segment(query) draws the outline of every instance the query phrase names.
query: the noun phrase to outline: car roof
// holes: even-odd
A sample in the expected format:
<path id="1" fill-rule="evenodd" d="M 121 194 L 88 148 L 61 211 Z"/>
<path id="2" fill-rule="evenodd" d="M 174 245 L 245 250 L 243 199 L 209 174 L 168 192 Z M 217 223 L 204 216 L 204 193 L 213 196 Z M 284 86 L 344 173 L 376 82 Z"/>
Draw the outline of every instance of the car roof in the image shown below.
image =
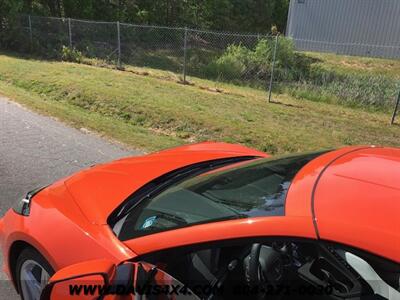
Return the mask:
<path id="1" fill-rule="evenodd" d="M 321 239 L 338 242 L 368 251 L 377 254 L 395 261 L 400 262 L 400 149 L 394 148 L 372 147 L 357 149 L 338 157 L 326 166 L 319 176 L 312 195 L 313 215 L 317 228 L 317 233 Z"/>

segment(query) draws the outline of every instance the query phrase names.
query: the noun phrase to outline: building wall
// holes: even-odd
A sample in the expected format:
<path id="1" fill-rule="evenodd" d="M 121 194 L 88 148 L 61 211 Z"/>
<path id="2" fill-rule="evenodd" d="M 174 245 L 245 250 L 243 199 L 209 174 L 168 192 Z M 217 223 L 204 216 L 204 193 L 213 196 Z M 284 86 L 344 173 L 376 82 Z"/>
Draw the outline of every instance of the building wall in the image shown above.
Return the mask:
<path id="1" fill-rule="evenodd" d="M 311 51 L 334 52 L 340 54 L 383 57 L 392 58 L 400 58 L 400 0 L 291 0 L 289 11 L 287 30 L 287 36 L 293 38 L 297 49 L 302 50 Z"/>

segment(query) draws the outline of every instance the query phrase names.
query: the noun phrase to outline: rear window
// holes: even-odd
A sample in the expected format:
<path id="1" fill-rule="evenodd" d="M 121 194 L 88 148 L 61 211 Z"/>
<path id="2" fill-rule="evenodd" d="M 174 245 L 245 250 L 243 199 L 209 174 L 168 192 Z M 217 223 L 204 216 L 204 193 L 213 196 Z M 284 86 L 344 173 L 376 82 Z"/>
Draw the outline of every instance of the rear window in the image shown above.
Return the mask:
<path id="1" fill-rule="evenodd" d="M 233 219 L 267 216 L 283 216 L 287 192 L 294 177 L 303 166 L 324 152 L 313 153 L 269 159 L 260 159 L 235 166 L 200 175 L 180 182 L 173 186 L 168 188 L 152 198 L 143 200 L 128 214 L 114 225 L 113 230 L 122 241 L 145 235 L 167 230 L 175 229 L 198 224 Z"/>

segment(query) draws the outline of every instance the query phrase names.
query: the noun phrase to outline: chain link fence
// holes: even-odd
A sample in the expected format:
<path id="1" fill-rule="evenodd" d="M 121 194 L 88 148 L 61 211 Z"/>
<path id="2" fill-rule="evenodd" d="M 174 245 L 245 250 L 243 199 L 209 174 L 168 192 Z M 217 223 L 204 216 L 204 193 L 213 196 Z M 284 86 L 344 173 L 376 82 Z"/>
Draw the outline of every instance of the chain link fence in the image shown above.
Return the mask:
<path id="1" fill-rule="evenodd" d="M 273 61 L 276 40 L 275 36 L 256 34 L 241 34 L 226 32 L 218 32 L 192 29 L 157 26 L 138 25 L 116 22 L 104 22 L 31 16 L 20 16 L 11 28 L 16 32 L 13 36 L 13 48 L 23 52 L 32 52 L 53 59 L 61 59 L 65 47 L 78 53 L 87 59 L 96 59 L 108 64 L 115 64 L 119 69 L 128 66 L 145 67 L 173 72 L 179 76 L 184 83 L 190 81 L 190 76 L 220 82 L 226 82 L 251 86 L 267 90 L 271 98 Z M 264 49 L 263 69 L 249 68 L 244 61 L 234 61 L 237 54 L 247 55 L 243 50 L 254 50 L 261 44 L 269 45 Z"/>
<path id="2" fill-rule="evenodd" d="M 10 48 L 25 52 L 32 52 L 51 59 L 65 59 L 65 50 L 71 55 L 81 56 L 86 60 L 94 60 L 96 65 L 114 65 L 118 68 L 143 67 L 172 72 L 184 83 L 191 82 L 194 77 L 219 82 L 227 82 L 267 90 L 266 98 L 271 102 L 272 89 L 277 93 L 287 94 L 292 97 L 316 101 L 340 103 L 352 106 L 368 107 L 379 110 L 388 111 L 393 109 L 395 99 L 400 88 L 399 79 L 383 74 L 374 74 L 367 72 L 342 72 L 321 66 L 319 59 L 295 50 L 295 41 L 278 35 L 244 34 L 208 31 L 186 28 L 176 28 L 157 26 L 138 25 L 115 22 L 103 22 L 30 16 L 20 16 L 10 29 Z"/>

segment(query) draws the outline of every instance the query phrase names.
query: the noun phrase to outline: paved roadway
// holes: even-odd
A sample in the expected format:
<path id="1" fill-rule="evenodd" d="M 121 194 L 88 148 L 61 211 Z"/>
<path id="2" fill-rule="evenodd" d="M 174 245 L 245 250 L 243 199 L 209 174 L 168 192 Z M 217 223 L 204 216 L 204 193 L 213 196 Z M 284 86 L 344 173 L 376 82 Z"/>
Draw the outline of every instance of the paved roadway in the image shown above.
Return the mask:
<path id="1" fill-rule="evenodd" d="M 79 130 L 71 128 L 51 118 L 36 114 L 5 98 L 0 96 L 0 217 L 19 198 L 26 192 L 36 187 L 45 185 L 70 174 L 78 170 L 96 163 L 108 161 L 118 158 L 139 153 L 124 149 L 120 146 L 109 142 L 83 129 Z M 17 296 L 4 274 L 0 270 L 0 299 L 16 299 Z"/>

